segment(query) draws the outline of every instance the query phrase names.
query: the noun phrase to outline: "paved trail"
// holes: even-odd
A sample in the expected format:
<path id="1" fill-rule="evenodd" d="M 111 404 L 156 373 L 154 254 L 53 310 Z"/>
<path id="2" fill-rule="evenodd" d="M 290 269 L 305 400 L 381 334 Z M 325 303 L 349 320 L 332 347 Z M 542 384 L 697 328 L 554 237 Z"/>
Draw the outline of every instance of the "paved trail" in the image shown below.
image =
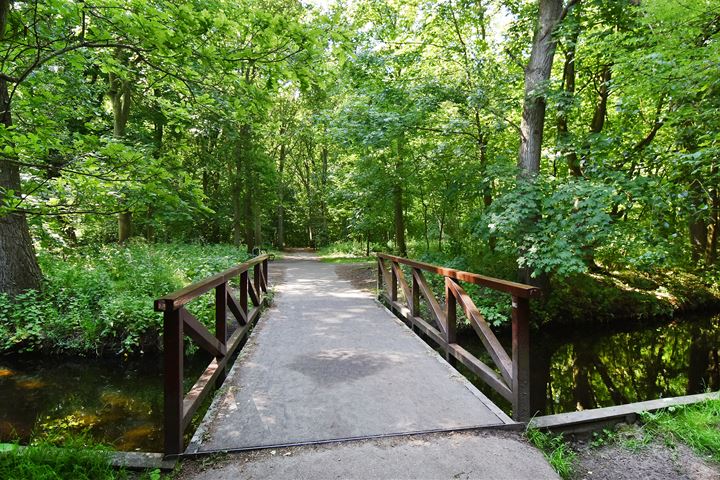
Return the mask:
<path id="1" fill-rule="evenodd" d="M 282 455 L 252 453 L 235 456 L 241 465 L 234 462 L 191 478 L 440 478 L 472 470 L 481 473 L 483 464 L 493 468 L 493 478 L 557 478 L 538 451 L 510 436 L 466 433 L 447 433 L 400 438 L 395 435 L 504 425 L 512 421 L 411 331 L 371 297 L 337 276 L 334 265 L 320 262 L 308 255 L 297 255 L 271 264 L 270 279 L 276 292 L 273 307 L 263 315 L 188 448 L 189 453 L 287 446 L 337 440 L 394 436 L 363 441 L 282 450 Z M 528 468 L 523 477 L 517 463 L 522 459 Z M 434 458 L 433 469 L 416 469 Z M 511 476 L 496 476 L 505 467 Z"/>

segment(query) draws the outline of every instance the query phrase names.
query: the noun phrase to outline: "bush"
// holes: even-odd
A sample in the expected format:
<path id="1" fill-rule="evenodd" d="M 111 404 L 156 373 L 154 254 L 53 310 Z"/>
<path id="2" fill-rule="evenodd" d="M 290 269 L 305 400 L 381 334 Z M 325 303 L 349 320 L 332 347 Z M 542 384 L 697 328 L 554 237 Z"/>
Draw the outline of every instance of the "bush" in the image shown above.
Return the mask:
<path id="1" fill-rule="evenodd" d="M 244 248 L 225 245 L 196 245 L 132 243 L 123 247 L 113 245 L 78 249 L 73 255 L 61 257 L 47 252 L 40 252 L 39 259 L 45 278 L 42 292 L 29 291 L 12 298 L 0 293 L 0 353 L 39 351 L 54 353 L 102 354 L 108 352 L 126 354 L 158 349 L 163 317 L 153 310 L 153 300 L 186 285 L 226 269 L 249 258 Z M 213 324 L 213 297 L 206 294 L 189 305 L 189 309 L 200 319 Z"/>

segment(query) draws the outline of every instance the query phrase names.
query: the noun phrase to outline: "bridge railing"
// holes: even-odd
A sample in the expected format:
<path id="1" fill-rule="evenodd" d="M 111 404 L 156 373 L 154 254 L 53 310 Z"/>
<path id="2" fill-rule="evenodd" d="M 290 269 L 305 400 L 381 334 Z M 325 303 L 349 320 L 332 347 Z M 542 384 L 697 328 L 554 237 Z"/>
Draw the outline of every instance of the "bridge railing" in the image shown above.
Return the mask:
<path id="1" fill-rule="evenodd" d="M 183 450 L 183 436 L 195 412 L 212 389 L 224 380 L 228 360 L 239 346 L 260 313 L 267 287 L 268 269 L 268 255 L 262 255 L 158 299 L 154 303 L 155 310 L 164 312 L 163 334 L 164 356 L 164 452 L 166 456 L 179 455 Z M 202 348 L 215 357 L 185 396 L 183 386 L 184 339 L 186 334 Z M 185 308 L 186 304 L 213 289 L 215 290 L 215 330 L 214 335 L 195 317 Z M 240 326 L 227 338 L 227 312 L 228 308 Z M 239 301 L 234 298 L 228 283 L 239 275 Z M 253 308 L 249 310 L 248 298 Z"/>
<path id="2" fill-rule="evenodd" d="M 530 419 L 529 376 L 529 299 L 542 296 L 541 290 L 536 287 L 429 264 L 386 254 L 377 253 L 378 280 L 378 290 L 385 298 L 395 313 L 426 334 L 444 351 L 448 360 L 456 359 L 512 404 L 513 418 L 518 421 L 526 421 Z M 509 356 L 472 300 L 463 288 L 460 282 L 470 283 L 509 294 L 512 308 L 512 352 Z M 462 308 L 468 321 L 482 342 L 498 371 L 480 360 L 457 343 L 457 305 Z M 444 277 L 445 292 L 444 307 L 440 305 L 422 272 L 430 272 Z M 433 324 L 420 317 L 420 297 L 425 299 Z M 409 283 L 400 265 L 409 266 L 412 278 Z M 404 298 L 404 303 L 399 301 L 399 292 Z M 387 292 L 382 292 L 384 283 Z"/>

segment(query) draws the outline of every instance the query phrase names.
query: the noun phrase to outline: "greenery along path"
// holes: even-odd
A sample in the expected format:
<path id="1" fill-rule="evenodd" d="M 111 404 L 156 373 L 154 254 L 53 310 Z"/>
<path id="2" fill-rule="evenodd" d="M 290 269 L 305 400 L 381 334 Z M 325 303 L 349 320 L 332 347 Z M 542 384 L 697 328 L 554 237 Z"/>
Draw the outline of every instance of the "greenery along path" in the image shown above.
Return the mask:
<path id="1" fill-rule="evenodd" d="M 449 431 L 471 427 L 504 426 L 512 421 L 394 316 L 375 302 L 370 294 L 356 289 L 347 281 L 339 279 L 332 264 L 322 263 L 309 254 L 294 254 L 273 263 L 269 278 L 282 278 L 275 288 L 274 305 L 261 319 L 188 448 L 189 454 L 383 436 L 393 436 L 438 430 Z M 405 461 L 411 464 L 428 448 L 438 454 L 447 441 L 453 444 L 453 457 L 460 449 L 473 460 L 475 470 L 517 474 L 517 455 L 523 456 L 523 467 L 528 474 L 534 469 L 551 472 L 538 450 L 514 438 L 484 437 L 469 441 L 463 446 L 459 438 L 445 437 L 429 442 L 426 448 L 410 448 Z M 384 451 L 390 448 L 381 443 L 356 447 L 346 445 L 328 456 L 347 457 L 347 463 L 337 468 L 323 454 L 300 452 L 299 468 L 329 476 L 329 468 L 342 477 L 362 475 L 355 468 L 365 469 L 378 475 L 376 460 L 365 457 L 366 450 Z M 498 458 L 492 466 L 487 466 L 488 457 L 475 455 L 480 442 Z M 451 478 L 457 471 L 441 470 L 442 477 Z M 385 478 L 397 470 L 385 471 Z"/>
<path id="2" fill-rule="evenodd" d="M 70 251 L 87 244 L 124 243 L 132 236 L 154 241 L 232 242 L 250 249 L 260 244 L 322 246 L 338 241 L 356 241 L 369 248 L 440 257 L 433 263 L 466 263 L 464 269 L 504 278 L 516 277 L 518 266 L 538 282 L 566 286 L 569 275 L 598 270 L 697 271 L 708 286 L 718 285 L 719 173 L 717 162 L 720 101 L 717 67 L 720 51 L 717 1 L 553 0 L 355 0 L 351 2 L 278 0 L 210 0 L 203 2 L 152 0 L 27 0 L 0 0 L 0 292 L 11 295 L 43 287 L 38 251 Z"/>

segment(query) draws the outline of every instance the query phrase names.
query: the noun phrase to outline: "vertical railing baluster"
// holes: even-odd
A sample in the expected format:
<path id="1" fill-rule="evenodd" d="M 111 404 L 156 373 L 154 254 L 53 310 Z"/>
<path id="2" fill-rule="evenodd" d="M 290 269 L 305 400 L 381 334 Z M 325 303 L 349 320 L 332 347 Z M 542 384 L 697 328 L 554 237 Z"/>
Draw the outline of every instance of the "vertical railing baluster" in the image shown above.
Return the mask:
<path id="1" fill-rule="evenodd" d="M 246 270 L 241 273 L 240 278 L 240 297 L 239 301 L 240 303 L 240 307 L 245 314 L 247 319 L 248 313 L 248 292 L 249 284 L 248 271 Z"/>
<path id="2" fill-rule="evenodd" d="M 412 281 L 411 288 L 412 296 L 412 300 L 410 304 L 411 310 L 411 315 L 421 317 L 420 306 L 420 288 L 417 281 L 415 273 L 417 269 L 413 268 L 411 270 Z"/>
<path id="3" fill-rule="evenodd" d="M 225 282 L 215 288 L 215 336 L 225 347 L 227 343 L 227 289 L 228 283 Z M 226 376 L 226 366 L 221 373 L 220 373 L 216 382 L 216 388 L 219 388 Z M 215 358 L 219 363 L 223 356 L 219 356 Z"/>
<path id="4" fill-rule="evenodd" d="M 513 418 L 517 421 L 527 421 L 531 418 L 530 403 L 530 384 L 529 349 L 530 341 L 529 320 L 530 314 L 529 299 L 512 296 L 512 390 L 513 400 L 512 404 L 513 412 Z"/>
<path id="5" fill-rule="evenodd" d="M 390 265 L 391 275 L 391 285 L 389 286 L 390 292 L 390 297 L 393 302 L 396 302 L 398 299 L 398 282 L 396 272 L 392 267 L 395 263 L 391 261 L 391 267 Z M 392 305 L 392 308 L 395 309 L 394 305 Z"/>
<path id="6" fill-rule="evenodd" d="M 182 307 L 178 309 L 172 307 L 164 312 L 163 332 L 164 358 L 164 449 L 166 455 L 177 455 L 183 451 L 183 400 L 184 396 L 183 385 L 183 359 L 184 355 L 183 334 L 183 323 L 181 315 Z"/>
<path id="7" fill-rule="evenodd" d="M 261 276 L 261 266 L 259 263 L 254 265 L 253 270 L 253 281 L 256 293 L 258 297 L 258 301 L 262 302 L 261 301 L 262 294 L 261 289 L 260 274 Z"/>
<path id="8" fill-rule="evenodd" d="M 448 344 L 457 343 L 457 300 L 453 292 L 450 287 L 450 283 L 454 281 L 451 278 L 445 277 L 445 288 L 447 332 L 445 340 L 446 340 Z M 455 366 L 456 364 L 455 358 L 446 349 L 446 359 L 451 365 Z"/>
<path id="9" fill-rule="evenodd" d="M 382 262 L 382 260 L 378 255 L 377 260 L 377 293 L 378 297 L 380 297 L 382 292 L 383 284 Z"/>
<path id="10" fill-rule="evenodd" d="M 263 260 L 262 265 L 263 273 L 264 285 L 264 289 L 265 293 L 267 293 L 268 281 L 268 260 L 267 258 Z"/>

